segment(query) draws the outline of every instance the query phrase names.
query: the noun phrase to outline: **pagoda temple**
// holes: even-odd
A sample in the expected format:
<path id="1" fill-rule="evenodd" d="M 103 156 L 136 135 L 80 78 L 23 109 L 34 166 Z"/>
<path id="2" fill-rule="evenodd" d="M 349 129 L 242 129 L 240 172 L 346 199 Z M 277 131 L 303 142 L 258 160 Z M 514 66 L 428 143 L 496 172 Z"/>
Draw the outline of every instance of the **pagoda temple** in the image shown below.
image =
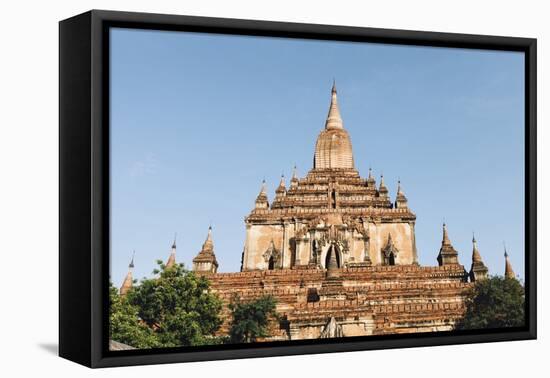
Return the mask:
<path id="1" fill-rule="evenodd" d="M 484 280 L 489 274 L 474 237 L 470 272 L 466 271 L 459 258 L 459 252 L 453 247 L 446 223 L 443 227 L 441 247 L 438 254 L 433 254 L 438 266 L 419 266 L 415 238 L 416 215 L 410 209 L 400 181 L 393 202 L 381 176 L 378 185 L 370 169 L 367 178 L 362 178 L 355 166 L 350 137 L 344 126 L 338 103 L 336 85 L 332 86 L 329 112 L 324 127 L 317 137 L 312 168 L 305 177 L 299 178 L 295 167 L 288 186 L 283 176 L 270 202 L 265 180 L 251 211 L 245 219 L 246 233 L 240 273 L 217 273 L 218 263 L 215 255 L 211 226 L 202 248 L 193 260 L 193 271 L 209 278 L 212 291 L 218 295 L 225 305 L 222 310 L 223 324 L 218 334 L 228 335 L 231 315 L 227 305 L 236 294 L 245 302 L 268 294 L 276 298 L 279 318 L 270 325 L 270 336 L 259 341 L 289 340 L 442 331 L 451 331 L 464 314 L 466 293 L 474 281 Z M 132 288 L 133 258 L 121 291 L 123 295 Z M 505 250 L 505 277 L 515 278 L 508 255 Z M 166 266 L 176 265 L 176 246 L 175 239 Z"/>
<path id="2" fill-rule="evenodd" d="M 299 178 L 295 168 L 288 189 L 282 176 L 273 201 L 269 202 L 264 181 L 255 202 L 255 207 L 246 218 L 246 237 L 241 271 L 295 268 L 326 268 L 328 260 L 327 253 L 332 246 L 335 251 L 338 268 L 377 265 L 409 265 L 418 263 L 415 239 L 415 215 L 408 206 L 408 202 L 399 182 L 396 199 L 392 202 L 382 176 L 378 186 L 370 170 L 367 178 L 362 178 L 355 167 L 350 136 L 344 127 L 338 103 L 336 86 L 332 85 L 331 102 L 324 128 L 317 138 L 313 160 L 313 167 L 304 178 Z M 391 258 L 387 253 L 391 246 Z"/>

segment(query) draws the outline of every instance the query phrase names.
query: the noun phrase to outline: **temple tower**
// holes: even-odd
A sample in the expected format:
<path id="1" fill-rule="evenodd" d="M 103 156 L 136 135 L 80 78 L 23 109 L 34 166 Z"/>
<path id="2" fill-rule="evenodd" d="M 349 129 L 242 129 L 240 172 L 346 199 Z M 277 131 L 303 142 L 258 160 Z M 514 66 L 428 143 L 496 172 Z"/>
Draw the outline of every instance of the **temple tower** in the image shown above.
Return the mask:
<path id="1" fill-rule="evenodd" d="M 320 170 L 327 169 L 353 169 L 354 165 L 351 141 L 347 131 L 344 129 L 337 98 L 337 90 L 334 82 L 331 92 L 331 102 L 327 118 L 325 124 L 325 129 L 321 131 L 317 140 L 314 158 L 314 169 Z"/>
<path id="2" fill-rule="evenodd" d="M 198 254 L 193 260 L 193 271 L 197 271 L 215 273 L 217 272 L 218 264 L 216 257 L 214 253 L 214 249 L 212 237 L 212 228 L 210 225 L 208 232 L 207 237 L 203 245 L 201 250 Z"/>
<path id="3" fill-rule="evenodd" d="M 487 278 L 488 274 L 488 269 L 483 262 L 477 246 L 476 240 L 474 235 L 471 243 L 473 243 L 472 260 L 471 268 L 469 273 L 470 281 L 475 282 Z"/>
<path id="4" fill-rule="evenodd" d="M 394 265 L 417 264 L 414 230 L 416 216 L 410 209 L 399 182 L 395 203 L 390 198 L 389 191 L 382 178 L 378 187 L 370 169 L 367 179 L 361 177 L 355 166 L 350 135 L 344 127 L 335 83 L 333 84 L 328 114 L 323 128 L 318 135 L 313 156 L 313 167 L 304 178 L 299 178 L 295 166 L 288 187 L 283 177 L 275 191 L 275 199 L 269 204 L 265 180 L 255 202 L 254 208 L 246 218 L 246 237 L 242 262 L 242 271 L 295 268 L 326 269 L 331 259 L 329 252 L 333 253 L 339 268 L 385 264 L 383 252 L 391 232 Z"/>

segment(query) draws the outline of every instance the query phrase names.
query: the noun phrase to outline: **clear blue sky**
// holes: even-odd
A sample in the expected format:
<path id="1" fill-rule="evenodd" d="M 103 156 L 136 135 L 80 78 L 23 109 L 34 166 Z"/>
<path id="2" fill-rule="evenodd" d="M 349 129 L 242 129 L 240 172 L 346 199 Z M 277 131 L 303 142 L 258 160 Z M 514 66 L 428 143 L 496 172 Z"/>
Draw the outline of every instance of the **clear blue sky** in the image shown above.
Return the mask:
<path id="1" fill-rule="evenodd" d="M 351 135 L 356 167 L 365 178 L 370 165 L 377 177 L 382 173 L 394 199 L 398 177 L 417 217 L 416 234 L 420 264 L 434 266 L 441 242 L 441 223 L 445 220 L 461 263 L 470 268 L 473 230 L 482 256 L 492 275 L 504 273 L 503 244 L 505 240 L 516 273 L 524 277 L 524 165 L 523 57 L 522 53 L 370 44 L 114 29 L 111 33 L 111 263 L 112 281 L 119 287 L 135 248 L 135 278 L 150 276 L 157 259 L 167 260 L 174 235 L 177 231 L 178 259 L 189 267 L 206 237 L 208 225 L 212 223 L 214 244 L 221 272 L 238 271 L 245 238 L 244 218 L 253 207 L 263 177 L 267 180 L 271 200 L 282 172 L 288 177 L 295 162 L 301 177 L 312 167 L 314 144 L 329 109 L 331 81 L 336 78 L 344 125 Z"/>

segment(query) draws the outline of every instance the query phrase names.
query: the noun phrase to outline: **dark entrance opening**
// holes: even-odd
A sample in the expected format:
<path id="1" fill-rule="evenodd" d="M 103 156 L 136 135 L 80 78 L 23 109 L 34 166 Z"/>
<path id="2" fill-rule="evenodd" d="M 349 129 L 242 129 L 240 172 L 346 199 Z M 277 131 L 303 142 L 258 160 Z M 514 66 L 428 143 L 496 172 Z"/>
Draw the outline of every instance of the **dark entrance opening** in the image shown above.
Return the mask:
<path id="1" fill-rule="evenodd" d="M 273 270 L 275 264 L 274 259 L 272 255 L 269 259 L 268 264 L 268 268 L 269 270 Z"/>

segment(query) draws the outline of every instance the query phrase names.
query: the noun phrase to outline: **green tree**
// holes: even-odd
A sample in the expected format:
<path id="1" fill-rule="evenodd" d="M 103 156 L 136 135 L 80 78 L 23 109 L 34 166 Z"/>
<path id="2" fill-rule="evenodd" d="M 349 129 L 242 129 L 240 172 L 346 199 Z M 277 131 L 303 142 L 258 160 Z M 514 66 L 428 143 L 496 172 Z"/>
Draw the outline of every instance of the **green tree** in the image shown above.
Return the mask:
<path id="1" fill-rule="evenodd" d="M 128 302 L 126 296 L 120 296 L 117 289 L 110 283 L 109 293 L 110 295 L 110 305 L 109 309 L 110 323 L 110 339 L 129 345 L 136 348 L 151 348 L 158 347 L 159 344 L 152 330 L 140 321 L 137 308 Z"/>
<path id="2" fill-rule="evenodd" d="M 214 294 L 210 292 L 210 284 L 206 277 L 198 276 L 193 272 L 185 270 L 182 264 L 175 264 L 171 267 L 166 267 L 161 261 L 157 261 L 159 268 L 153 272 L 160 276 L 150 279 L 143 279 L 140 284 L 127 294 L 128 301 L 138 309 L 138 316 L 153 331 L 160 346 L 169 347 L 211 344 L 220 342 L 214 335 L 222 323 L 220 316 L 222 301 Z"/>
<path id="3" fill-rule="evenodd" d="M 243 303 L 239 297 L 235 295 L 228 306 L 232 314 L 232 322 L 229 334 L 229 342 L 234 343 L 245 343 L 255 342 L 258 337 L 265 337 L 269 336 L 268 331 L 268 326 L 270 319 L 278 319 L 276 308 L 276 301 L 274 297 L 270 295 L 263 296 L 255 300 Z"/>
<path id="4" fill-rule="evenodd" d="M 465 315 L 461 322 L 456 327 L 460 329 L 479 329 L 513 327 L 519 327 L 525 325 L 525 317 L 524 313 L 525 305 L 525 299 L 524 288 L 518 280 L 511 278 L 505 278 L 498 276 L 494 276 L 483 280 L 477 281 L 467 294 Z"/>

